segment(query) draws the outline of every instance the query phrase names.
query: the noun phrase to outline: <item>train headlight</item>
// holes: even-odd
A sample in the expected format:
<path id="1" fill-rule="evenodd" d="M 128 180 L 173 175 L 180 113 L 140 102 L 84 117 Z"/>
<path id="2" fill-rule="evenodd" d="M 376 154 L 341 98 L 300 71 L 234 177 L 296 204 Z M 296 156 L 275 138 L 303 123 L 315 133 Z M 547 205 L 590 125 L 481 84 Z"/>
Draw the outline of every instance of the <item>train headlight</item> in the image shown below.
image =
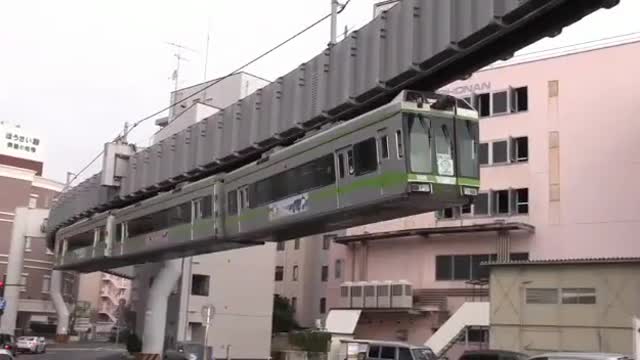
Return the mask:
<path id="1" fill-rule="evenodd" d="M 478 190 L 477 188 L 463 187 L 463 195 L 472 196 L 477 196 L 478 194 Z"/>
<path id="2" fill-rule="evenodd" d="M 431 191 L 431 184 L 427 183 L 412 183 L 410 186 L 410 191 L 413 192 L 425 192 L 430 193 Z"/>

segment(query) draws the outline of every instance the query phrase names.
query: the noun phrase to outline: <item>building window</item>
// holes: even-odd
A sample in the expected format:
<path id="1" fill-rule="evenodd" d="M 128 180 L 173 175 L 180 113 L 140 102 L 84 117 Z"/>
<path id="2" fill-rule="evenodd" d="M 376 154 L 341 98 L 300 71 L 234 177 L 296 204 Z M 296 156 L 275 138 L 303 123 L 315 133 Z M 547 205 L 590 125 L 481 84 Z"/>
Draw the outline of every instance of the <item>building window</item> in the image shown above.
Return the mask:
<path id="1" fill-rule="evenodd" d="M 528 89 L 525 85 L 525 87 L 520 87 L 511 89 L 511 112 L 522 112 L 528 110 Z"/>
<path id="2" fill-rule="evenodd" d="M 528 191 L 527 187 L 522 189 L 518 189 L 514 190 L 515 196 L 515 208 L 514 210 L 516 214 L 528 214 L 529 212 Z"/>
<path id="3" fill-rule="evenodd" d="M 300 239 L 298 238 L 297 237 L 294 241 L 294 250 L 299 250 L 300 246 Z"/>
<path id="4" fill-rule="evenodd" d="M 485 93 L 483 94 L 476 94 L 475 101 L 476 102 L 475 106 L 478 112 L 480 117 L 487 117 L 491 115 L 491 108 L 490 104 L 491 102 L 490 93 Z"/>
<path id="5" fill-rule="evenodd" d="M 524 162 L 528 161 L 528 137 L 523 137 L 512 138 L 512 162 Z"/>
<path id="6" fill-rule="evenodd" d="M 509 214 L 509 192 L 510 191 L 506 190 L 493 191 L 493 205 L 494 203 L 493 212 L 496 215 L 505 215 Z"/>
<path id="7" fill-rule="evenodd" d="M 339 176 L 340 178 L 344 178 L 345 174 L 344 165 L 344 156 L 343 154 L 339 154 L 338 157 L 338 164 Z"/>
<path id="8" fill-rule="evenodd" d="M 48 293 L 50 292 L 51 284 L 51 277 L 47 275 L 44 275 L 42 281 L 42 293 Z"/>
<path id="9" fill-rule="evenodd" d="M 468 255 L 455 255 L 453 258 L 453 280 L 467 280 L 471 278 L 471 273 L 470 275 L 471 267 L 471 257 Z"/>
<path id="10" fill-rule="evenodd" d="M 37 203 L 38 195 L 36 194 L 30 194 L 29 202 L 28 204 L 28 208 L 32 209 L 37 207 Z"/>
<path id="11" fill-rule="evenodd" d="M 479 193 L 476 197 L 474 201 L 474 215 L 479 216 L 484 215 L 488 215 L 489 213 L 489 194 L 487 193 Z"/>
<path id="12" fill-rule="evenodd" d="M 482 264 L 480 263 L 487 262 L 491 259 L 489 255 L 471 255 L 471 279 L 476 280 L 484 280 L 489 278 L 489 271 L 488 267 L 480 265 Z"/>
<path id="13" fill-rule="evenodd" d="M 435 216 L 436 214 L 436 218 L 441 219 L 454 219 L 459 217 L 459 208 L 447 208 L 440 210 L 436 211 Z"/>
<path id="14" fill-rule="evenodd" d="M 504 141 L 497 141 L 492 143 L 492 163 L 494 164 L 507 163 L 508 159 L 508 143 L 505 139 Z"/>
<path id="15" fill-rule="evenodd" d="M 20 291 L 22 292 L 26 292 L 27 290 L 28 277 L 28 273 L 22 273 L 21 276 L 20 283 L 21 287 Z"/>
<path id="16" fill-rule="evenodd" d="M 322 246 L 323 250 L 329 250 L 331 241 L 336 238 L 336 235 L 332 234 L 328 234 L 330 235 L 324 235 L 323 238 L 323 244 Z"/>
<path id="17" fill-rule="evenodd" d="M 388 137 L 387 135 L 384 135 L 380 137 L 380 144 L 381 158 L 384 159 L 388 159 L 389 157 Z"/>
<path id="18" fill-rule="evenodd" d="M 329 273 L 329 268 L 327 265 L 323 265 L 321 268 L 321 280 L 322 282 L 326 282 L 328 281 Z"/>
<path id="19" fill-rule="evenodd" d="M 452 256 L 436 256 L 436 280 L 442 281 L 445 280 L 453 280 L 453 275 Z"/>
<path id="20" fill-rule="evenodd" d="M 276 266 L 275 269 L 275 281 L 283 281 L 284 277 L 284 267 L 282 266 Z"/>
<path id="21" fill-rule="evenodd" d="M 529 259 L 529 253 L 511 253 L 510 256 L 510 261 L 528 261 Z"/>
<path id="22" fill-rule="evenodd" d="M 321 314 L 325 314 L 326 312 L 326 298 L 322 297 L 324 298 L 320 298 L 320 312 Z"/>
<path id="23" fill-rule="evenodd" d="M 209 289 L 210 277 L 207 275 L 193 274 L 192 276 L 191 295 L 202 296 L 209 296 Z"/>
<path id="24" fill-rule="evenodd" d="M 295 313 L 297 310 L 297 299 L 296 297 L 292 297 L 291 300 L 291 307 L 293 312 Z"/>
<path id="25" fill-rule="evenodd" d="M 277 243 L 277 251 L 284 251 L 285 249 L 285 242 L 283 241 Z"/>
<path id="26" fill-rule="evenodd" d="M 364 175 L 376 171 L 378 163 L 377 156 L 377 151 L 375 138 L 370 138 L 354 145 L 353 146 L 354 155 L 355 159 L 355 175 L 358 176 Z"/>
<path id="27" fill-rule="evenodd" d="M 440 255 L 436 256 L 436 281 L 451 281 L 474 280 L 487 279 L 489 276 L 489 270 L 486 266 L 481 266 L 481 263 L 490 261 L 493 258 L 495 258 L 495 254 L 476 254 L 472 255 Z"/>
<path id="28" fill-rule="evenodd" d="M 504 114 L 508 112 L 508 96 L 507 91 L 496 92 L 492 93 L 492 115 Z"/>
<path id="29" fill-rule="evenodd" d="M 471 204 L 467 204 L 462 206 L 461 207 L 460 209 L 461 215 L 469 215 L 472 213 L 472 209 Z"/>
<path id="30" fill-rule="evenodd" d="M 526 288 L 526 304 L 558 304 L 558 289 L 554 288 Z"/>
<path id="31" fill-rule="evenodd" d="M 335 259 L 335 279 L 341 279 L 342 277 L 342 270 L 343 262 L 341 259 L 337 259 L 336 261 Z"/>
<path id="32" fill-rule="evenodd" d="M 489 164 L 489 144 L 487 143 L 480 143 L 479 146 L 479 153 L 478 158 L 480 166 L 481 165 L 485 165 Z"/>
<path id="33" fill-rule="evenodd" d="M 27 237 L 29 236 L 25 237 L 25 246 L 24 248 L 25 252 L 31 252 L 32 248 L 32 241 L 31 237 Z"/>
<path id="34" fill-rule="evenodd" d="M 296 265 L 294 265 L 292 271 L 292 279 L 293 281 L 297 281 L 298 279 L 298 266 Z"/>
<path id="35" fill-rule="evenodd" d="M 562 288 L 562 304 L 596 304 L 596 292 L 595 288 Z"/>

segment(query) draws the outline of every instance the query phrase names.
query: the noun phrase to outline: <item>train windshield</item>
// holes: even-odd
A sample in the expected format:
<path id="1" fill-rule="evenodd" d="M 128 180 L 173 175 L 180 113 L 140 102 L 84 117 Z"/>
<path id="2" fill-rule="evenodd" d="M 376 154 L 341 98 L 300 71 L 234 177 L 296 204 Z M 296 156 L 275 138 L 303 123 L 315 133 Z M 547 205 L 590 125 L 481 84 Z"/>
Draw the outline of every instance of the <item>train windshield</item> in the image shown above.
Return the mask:
<path id="1" fill-rule="evenodd" d="M 430 120 L 420 115 L 409 114 L 408 117 L 409 141 L 409 146 L 410 152 L 409 157 L 411 169 L 412 172 L 421 173 L 432 173 L 432 152 L 430 124 Z"/>
<path id="2" fill-rule="evenodd" d="M 454 176 L 454 142 L 453 119 L 436 117 L 428 118 L 420 114 L 408 114 L 407 119 L 409 150 L 409 160 L 411 171 L 417 173 L 434 174 L 448 176 Z"/>
<path id="3" fill-rule="evenodd" d="M 456 136 L 457 134 L 457 145 L 460 177 L 479 178 L 479 164 L 478 159 L 479 137 L 479 125 L 477 121 L 461 120 L 457 122 Z"/>

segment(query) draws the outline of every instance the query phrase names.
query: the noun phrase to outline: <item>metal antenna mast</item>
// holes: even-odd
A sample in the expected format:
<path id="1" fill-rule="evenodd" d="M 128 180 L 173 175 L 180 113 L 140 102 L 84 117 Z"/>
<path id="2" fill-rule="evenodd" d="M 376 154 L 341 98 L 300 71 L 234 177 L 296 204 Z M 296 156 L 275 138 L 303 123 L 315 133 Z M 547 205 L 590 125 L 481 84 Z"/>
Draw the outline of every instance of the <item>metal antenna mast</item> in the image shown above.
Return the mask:
<path id="1" fill-rule="evenodd" d="M 182 56 L 181 50 L 186 50 L 197 53 L 197 51 L 191 48 L 176 43 L 170 42 L 165 42 L 170 46 L 174 47 L 175 51 L 174 55 L 177 60 L 176 68 L 173 73 L 171 78 L 174 82 L 174 90 L 177 90 L 179 86 L 179 79 L 180 65 L 183 60 L 188 61 L 188 59 Z"/>

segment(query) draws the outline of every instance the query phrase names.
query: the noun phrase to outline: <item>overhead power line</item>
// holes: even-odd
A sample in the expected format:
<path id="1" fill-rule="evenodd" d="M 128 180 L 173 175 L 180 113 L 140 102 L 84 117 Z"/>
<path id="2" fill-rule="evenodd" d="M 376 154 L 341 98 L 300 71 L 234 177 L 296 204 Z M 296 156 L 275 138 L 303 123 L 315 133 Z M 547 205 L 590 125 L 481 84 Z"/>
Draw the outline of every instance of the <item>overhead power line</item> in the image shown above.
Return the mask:
<path id="1" fill-rule="evenodd" d="M 329 13 L 304 28 L 280 43 L 239 67 L 228 74 L 215 80 L 211 83 L 198 91 L 184 98 L 179 102 L 175 102 L 137 121 L 130 127 L 117 135 L 113 141 L 120 139 L 124 139 L 131 131 L 141 124 L 151 119 L 176 106 L 181 102 L 196 96 L 222 81 L 236 74 L 245 68 L 251 65 L 272 53 L 280 48 L 316 26 L 325 20 L 331 17 L 331 13 Z M 104 154 L 104 148 L 86 165 L 69 180 L 61 192 L 63 192 L 85 171 Z M 351 0 L 347 0 L 338 10 L 338 14 L 343 12 Z"/>

